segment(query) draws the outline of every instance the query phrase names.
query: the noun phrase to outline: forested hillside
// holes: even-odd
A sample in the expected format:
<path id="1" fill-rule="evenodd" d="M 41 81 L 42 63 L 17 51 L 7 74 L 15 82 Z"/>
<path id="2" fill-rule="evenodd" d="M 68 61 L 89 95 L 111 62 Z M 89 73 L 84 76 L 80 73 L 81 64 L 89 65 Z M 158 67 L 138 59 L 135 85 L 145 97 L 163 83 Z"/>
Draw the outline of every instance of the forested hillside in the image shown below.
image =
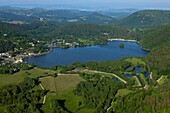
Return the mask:
<path id="1" fill-rule="evenodd" d="M 170 109 L 169 103 L 170 105 L 170 100 L 169 95 L 170 97 L 170 91 L 169 93 L 170 86 L 169 82 L 166 82 L 167 85 L 161 86 L 160 87 L 155 89 L 155 88 L 149 90 L 139 91 L 135 92 L 137 93 L 132 93 L 122 98 L 122 97 L 117 98 L 117 100 L 115 100 L 113 105 L 114 107 L 115 113 L 121 113 L 119 112 L 126 113 L 135 113 L 133 112 L 140 113 L 169 113 L 170 111 L 169 107 Z"/>
<path id="2" fill-rule="evenodd" d="M 12 24 L 0 22 L 0 33 L 1 37 L 4 37 L 4 34 L 6 34 L 10 37 L 29 37 L 44 38 L 44 36 L 47 40 L 53 38 L 57 37 L 60 38 L 70 38 L 70 36 L 73 38 L 79 38 L 77 37 L 86 38 L 105 37 L 114 38 L 112 37 L 132 38 L 130 37 L 135 38 L 136 34 L 137 33 L 133 31 L 122 27 L 117 26 L 105 25 L 86 24 L 67 24 L 59 26 L 50 26 L 45 22 L 35 21 L 37 22 L 32 22 L 34 23 L 20 25 L 16 24 Z"/>
<path id="3" fill-rule="evenodd" d="M 66 23 L 84 23 L 89 24 L 87 23 L 100 24 L 106 24 L 110 22 L 115 19 L 111 17 L 103 15 L 94 11 L 85 11 L 75 10 L 57 9 L 48 9 L 36 8 L 30 9 L 18 8 L 14 8 L 10 7 L 6 8 L 0 7 L 0 21 L 16 24 L 26 24 L 34 22 L 39 20 L 41 21 L 45 21 L 50 25 L 54 26 L 58 25 L 62 25 Z"/>
<path id="4" fill-rule="evenodd" d="M 145 58 L 147 62 L 151 65 L 151 67 L 155 68 L 163 74 L 165 74 L 169 73 L 170 67 L 170 51 L 169 53 L 170 47 L 170 26 L 165 26 L 155 29 L 152 31 L 142 36 L 140 41 L 143 47 L 149 49 L 150 51 L 150 53 L 145 57 L 147 58 Z"/>
<path id="5" fill-rule="evenodd" d="M 97 24 L 104 24 L 102 23 L 108 24 L 110 22 L 114 20 L 115 21 L 117 20 L 111 17 L 107 16 L 106 16 L 96 12 L 93 13 L 87 16 L 84 16 L 80 17 L 80 18 L 78 22 L 78 23 L 82 23 Z"/>
<path id="6" fill-rule="evenodd" d="M 152 50 L 145 58 L 148 64 L 150 64 L 150 65 L 152 68 L 157 70 L 157 73 L 158 71 L 160 75 L 163 74 L 163 75 L 170 74 L 170 51 L 169 53 L 170 47 L 170 42 L 168 42 L 164 44 L 156 47 L 157 48 L 152 49 Z"/>
<path id="7" fill-rule="evenodd" d="M 164 25 L 166 25 L 170 24 L 170 11 L 166 10 L 144 10 L 136 12 L 125 18 L 121 20 L 117 23 L 115 23 L 115 24 L 126 27 L 131 28 L 147 28 L 156 27 Z"/>
<path id="8" fill-rule="evenodd" d="M 6 52 L 7 51 L 14 50 L 15 45 L 12 43 L 14 42 L 12 42 L 8 40 L 9 41 L 4 40 L 0 40 L 0 53 Z"/>
<path id="9" fill-rule="evenodd" d="M 145 31 L 142 37 L 141 35 L 141 39 L 142 39 L 140 42 L 144 48 L 150 49 L 154 49 L 153 48 L 164 44 L 165 43 L 170 41 L 170 25 L 166 26 L 164 26 L 154 29 L 150 32 L 145 33 Z"/>
<path id="10" fill-rule="evenodd" d="M 3 34 L 6 34 L 11 37 L 17 37 L 24 36 L 33 35 L 29 33 L 29 31 L 41 29 L 42 28 L 46 25 L 45 22 L 42 22 L 36 21 L 29 24 L 21 24 L 23 25 L 17 24 L 12 24 L 8 23 L 0 22 L 0 35 L 1 37 L 5 35 Z"/>
<path id="11" fill-rule="evenodd" d="M 82 37 L 80 36 L 87 37 L 104 37 L 102 36 L 107 37 L 124 37 L 126 38 L 131 35 L 135 34 L 135 33 L 125 28 L 117 26 L 103 25 L 86 24 L 68 24 L 58 27 L 54 30 L 52 34 L 58 36 L 67 36 L 71 35 L 75 37 Z"/>

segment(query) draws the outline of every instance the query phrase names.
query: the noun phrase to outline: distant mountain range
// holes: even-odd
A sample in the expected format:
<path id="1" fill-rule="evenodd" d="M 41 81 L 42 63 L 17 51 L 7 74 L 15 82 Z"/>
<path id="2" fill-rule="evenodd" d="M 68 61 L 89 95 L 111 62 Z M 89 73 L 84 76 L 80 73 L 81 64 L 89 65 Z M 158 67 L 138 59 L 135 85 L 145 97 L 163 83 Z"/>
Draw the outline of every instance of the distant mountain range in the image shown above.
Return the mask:
<path id="1" fill-rule="evenodd" d="M 109 16 L 116 19 L 122 19 L 132 14 L 137 11 L 139 11 L 139 9 L 112 9 L 108 10 L 100 10 L 96 11 L 104 15 Z"/>
<path id="2" fill-rule="evenodd" d="M 114 20 L 112 17 L 106 16 L 96 12 L 88 11 L 70 10 L 57 10 L 59 9 L 54 10 L 50 10 L 39 8 L 29 9 L 15 8 L 5 7 L 1 7 L 0 10 L 0 21 L 14 23 L 28 23 L 41 20 L 42 21 L 46 21 L 50 24 L 55 25 L 59 25 L 65 23 L 89 23 L 102 24 L 112 22 L 110 21 Z"/>
<path id="3" fill-rule="evenodd" d="M 49 25 L 59 25 L 71 23 L 95 24 L 103 24 L 116 25 L 129 28 L 149 28 L 161 26 L 170 24 L 170 11 L 166 10 L 145 10 L 139 11 L 136 9 L 129 9 L 111 10 L 99 11 L 101 10 L 95 11 L 82 11 L 80 10 L 52 9 L 35 8 L 31 9 L 20 8 L 6 7 L 0 7 L 0 21 L 3 22 L 11 23 L 16 24 L 20 24 L 31 23 L 37 21 L 44 21 Z"/>

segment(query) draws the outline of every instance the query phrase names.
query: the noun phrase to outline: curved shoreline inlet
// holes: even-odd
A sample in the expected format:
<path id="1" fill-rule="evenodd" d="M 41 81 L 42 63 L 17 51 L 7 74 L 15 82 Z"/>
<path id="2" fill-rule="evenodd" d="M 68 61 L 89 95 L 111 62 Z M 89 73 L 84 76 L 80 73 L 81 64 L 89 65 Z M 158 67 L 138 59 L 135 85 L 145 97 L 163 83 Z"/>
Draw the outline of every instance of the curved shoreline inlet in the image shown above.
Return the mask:
<path id="1" fill-rule="evenodd" d="M 79 48 L 70 48 L 68 49 L 56 48 L 55 47 L 53 51 L 45 55 L 32 57 L 28 58 L 25 58 L 24 61 L 30 64 L 31 63 L 33 63 L 38 66 L 45 67 L 50 67 L 56 65 L 69 65 L 73 63 L 74 62 L 81 62 L 83 63 L 91 61 L 97 61 L 112 60 L 116 60 L 120 59 L 124 57 L 130 57 L 141 56 L 141 57 L 145 56 L 148 52 L 148 51 L 143 50 L 139 44 L 127 41 L 119 41 L 113 40 L 115 41 L 107 41 L 109 42 L 105 45 L 102 45 L 90 46 Z M 119 46 L 121 42 L 122 43 L 124 44 L 124 48 L 120 48 Z"/>

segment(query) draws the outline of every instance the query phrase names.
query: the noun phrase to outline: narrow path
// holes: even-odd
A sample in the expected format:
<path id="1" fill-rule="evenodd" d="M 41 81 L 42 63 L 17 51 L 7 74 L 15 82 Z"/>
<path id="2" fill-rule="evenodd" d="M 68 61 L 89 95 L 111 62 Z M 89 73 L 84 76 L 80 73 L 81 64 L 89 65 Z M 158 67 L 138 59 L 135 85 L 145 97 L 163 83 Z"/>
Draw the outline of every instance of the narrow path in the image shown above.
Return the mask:
<path id="1" fill-rule="evenodd" d="M 138 86 L 142 86 L 142 85 L 137 76 L 134 76 L 136 79 L 138 83 Z"/>
<path id="2" fill-rule="evenodd" d="M 108 109 L 107 107 L 107 112 L 112 108 L 113 102 L 112 102 L 110 107 Z"/>
<path id="3" fill-rule="evenodd" d="M 40 84 L 40 88 L 41 86 L 42 90 L 45 90 L 41 83 Z"/>
<path id="4" fill-rule="evenodd" d="M 46 100 L 46 94 L 43 99 L 43 104 L 45 104 Z M 40 84 L 40 88 L 41 86 L 42 90 L 45 90 L 41 83 Z"/>
<path id="5" fill-rule="evenodd" d="M 43 104 L 45 104 L 46 100 L 46 94 L 44 97 Z"/>
<path id="6" fill-rule="evenodd" d="M 85 71 L 92 72 L 93 73 L 106 74 L 111 75 L 117 78 L 121 81 L 125 83 L 126 84 L 128 83 L 123 79 L 116 75 L 117 74 L 103 72 L 91 70 L 86 70 L 88 69 L 84 70 Z"/>
<path id="7" fill-rule="evenodd" d="M 150 79 L 153 79 L 152 72 L 150 72 L 150 76 L 149 74 Z"/>
<path id="8" fill-rule="evenodd" d="M 160 80 L 164 77 L 162 75 L 157 81 L 159 84 Z"/>

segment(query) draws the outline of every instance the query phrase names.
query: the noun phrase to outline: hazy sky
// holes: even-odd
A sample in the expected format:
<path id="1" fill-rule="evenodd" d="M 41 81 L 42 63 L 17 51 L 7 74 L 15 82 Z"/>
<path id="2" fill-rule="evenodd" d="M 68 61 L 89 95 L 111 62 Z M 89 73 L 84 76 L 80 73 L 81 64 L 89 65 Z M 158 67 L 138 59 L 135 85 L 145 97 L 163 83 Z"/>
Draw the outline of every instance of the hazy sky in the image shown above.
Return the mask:
<path id="1" fill-rule="evenodd" d="M 37 6 L 44 5 L 55 5 L 59 4 L 66 5 L 79 6 L 99 7 L 103 7 L 114 8 L 169 8 L 170 10 L 170 0 L 0 0 L 0 4 L 1 6 L 3 5 L 8 6 L 6 5 L 13 6 L 21 6 L 32 5 L 36 7 L 37 4 Z"/>

